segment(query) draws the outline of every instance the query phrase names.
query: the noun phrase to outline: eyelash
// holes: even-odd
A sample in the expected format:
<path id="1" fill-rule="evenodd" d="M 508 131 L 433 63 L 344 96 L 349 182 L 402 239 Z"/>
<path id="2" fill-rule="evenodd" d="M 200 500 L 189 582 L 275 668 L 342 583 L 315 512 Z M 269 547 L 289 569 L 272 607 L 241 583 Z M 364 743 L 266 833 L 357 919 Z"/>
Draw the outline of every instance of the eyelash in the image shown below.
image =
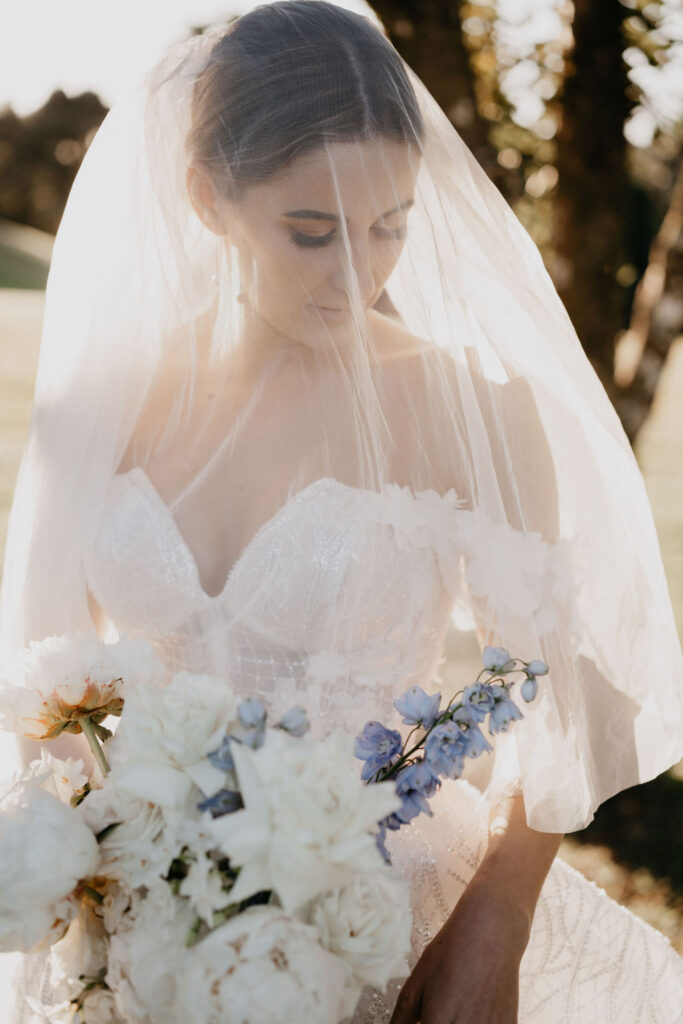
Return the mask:
<path id="1" fill-rule="evenodd" d="M 336 234 L 336 228 L 331 230 L 328 234 L 321 236 L 310 236 L 294 230 L 291 235 L 291 240 L 296 244 L 302 247 L 319 247 L 327 245 L 332 241 Z M 374 229 L 380 236 L 384 240 L 399 240 L 405 237 L 406 233 L 406 228 L 403 227 L 395 229 L 384 229 L 378 228 Z"/>

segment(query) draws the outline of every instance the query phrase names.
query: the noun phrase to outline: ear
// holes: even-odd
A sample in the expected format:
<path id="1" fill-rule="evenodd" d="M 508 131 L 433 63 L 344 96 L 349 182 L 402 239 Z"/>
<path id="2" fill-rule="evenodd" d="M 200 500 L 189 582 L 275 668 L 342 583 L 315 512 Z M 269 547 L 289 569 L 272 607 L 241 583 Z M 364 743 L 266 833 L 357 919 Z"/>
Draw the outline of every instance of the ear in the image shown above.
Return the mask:
<path id="1" fill-rule="evenodd" d="M 226 235 L 226 230 L 221 210 L 222 205 L 221 198 L 214 184 L 205 167 L 201 164 L 192 164 L 187 168 L 186 177 L 186 184 L 190 200 L 195 211 L 204 225 L 216 235 Z"/>

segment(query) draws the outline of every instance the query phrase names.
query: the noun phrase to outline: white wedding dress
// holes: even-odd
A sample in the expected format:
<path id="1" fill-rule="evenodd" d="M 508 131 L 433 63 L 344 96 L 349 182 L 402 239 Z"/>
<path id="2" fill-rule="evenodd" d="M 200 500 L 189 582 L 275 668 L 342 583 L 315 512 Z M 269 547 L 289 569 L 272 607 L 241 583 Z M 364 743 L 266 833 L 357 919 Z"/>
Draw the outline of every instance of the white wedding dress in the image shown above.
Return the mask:
<path id="1" fill-rule="evenodd" d="M 306 706 L 315 732 L 342 725 L 356 732 L 371 718 L 395 725 L 400 724 L 391 701 L 416 682 L 431 691 L 452 606 L 453 572 L 458 560 L 452 527 L 456 496 L 389 486 L 378 492 L 351 487 L 326 476 L 299 491 L 259 530 L 236 562 L 221 593 L 209 597 L 202 588 L 195 560 L 166 505 L 142 468 L 115 477 L 86 559 L 88 583 L 96 599 L 119 630 L 148 638 L 172 668 L 225 672 L 226 649 L 232 684 L 245 696 L 263 697 L 274 717 L 296 703 Z M 528 1024 L 677 1024 L 683 1019 L 683 963 L 666 938 L 623 908 L 566 864 L 556 859 L 544 885 L 521 970 L 519 1021 Z M 472 875 L 486 848 L 488 803 L 468 781 L 446 781 L 431 802 L 434 818 L 423 816 L 386 840 L 396 869 L 411 882 L 414 917 L 412 967 L 427 942 L 437 933 Z M 384 995 L 367 989 L 353 1024 L 388 1021 L 402 982 L 395 981 Z M 348 588 L 354 589 L 353 637 L 343 636 L 344 651 L 353 650 L 352 665 L 334 653 L 340 618 Z M 353 573 L 363 571 L 363 615 L 358 617 Z M 479 513 L 459 510 L 463 522 Z"/>

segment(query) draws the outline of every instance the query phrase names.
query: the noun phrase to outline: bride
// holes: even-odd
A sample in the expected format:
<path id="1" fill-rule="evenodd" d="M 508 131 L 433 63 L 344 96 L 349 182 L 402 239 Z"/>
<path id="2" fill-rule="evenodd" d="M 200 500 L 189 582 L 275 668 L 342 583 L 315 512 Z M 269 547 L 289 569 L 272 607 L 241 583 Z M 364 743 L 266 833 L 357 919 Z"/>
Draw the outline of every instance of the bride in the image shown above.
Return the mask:
<path id="1" fill-rule="evenodd" d="M 51 269 L 32 425 L 12 510 L 2 595 L 2 665 L 31 640 L 78 630 L 145 636 L 172 668 L 225 675 L 245 696 L 261 697 L 273 713 L 301 703 L 320 734 L 338 725 L 358 732 L 369 718 L 400 725 L 392 700 L 414 684 L 449 695 L 473 681 L 449 675 L 441 660 L 448 624 L 527 661 L 541 657 L 551 668 L 514 730 L 497 737 L 490 783 L 483 795 L 466 781 L 447 782 L 432 800 L 434 815 L 386 837 L 395 867 L 411 883 L 414 920 L 410 974 L 381 993 L 367 989 L 354 1021 L 399 1024 L 674 1023 L 681 1005 L 680 961 L 666 940 L 555 858 L 563 834 L 584 827 L 606 797 L 664 771 L 681 756 L 681 654 L 649 504 L 630 446 L 529 238 L 425 89 L 371 22 L 322 0 L 289 0 L 258 7 L 231 25 L 179 46 L 109 115 L 87 154 L 64 215 Z M 27 995 L 41 994 L 40 957 L 27 957 L 15 1020 L 28 1022 Z M 86 755 L 77 738 L 62 753 Z"/>

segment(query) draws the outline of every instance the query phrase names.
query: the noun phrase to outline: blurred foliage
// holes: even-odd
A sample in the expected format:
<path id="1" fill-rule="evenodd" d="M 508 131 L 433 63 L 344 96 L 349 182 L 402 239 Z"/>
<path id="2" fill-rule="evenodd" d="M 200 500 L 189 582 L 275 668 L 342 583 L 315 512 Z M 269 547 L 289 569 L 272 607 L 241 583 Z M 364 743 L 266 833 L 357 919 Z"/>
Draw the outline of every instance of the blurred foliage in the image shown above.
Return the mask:
<path id="1" fill-rule="evenodd" d="M 428 0 L 372 0 L 393 43 L 426 84 L 537 243 L 588 356 L 619 413 L 629 438 L 634 441 L 651 405 L 669 345 L 683 329 L 683 299 L 675 297 L 683 240 L 673 205 L 683 142 L 683 11 L 678 0 L 534 0 L 456 0 L 451 4 Z M 647 278 L 656 286 L 640 289 L 637 316 L 634 309 L 637 287 Z M 444 53 L 449 54 L 448 75 L 444 79 Z M 659 229 L 669 213 L 667 231 Z"/>
<path id="2" fill-rule="evenodd" d="M 0 217 L 53 233 L 57 230 L 71 185 L 84 154 L 107 111 L 97 96 L 90 92 L 69 99 L 62 91 L 56 91 L 42 108 L 25 118 L 20 118 L 9 109 L 0 114 Z"/>

